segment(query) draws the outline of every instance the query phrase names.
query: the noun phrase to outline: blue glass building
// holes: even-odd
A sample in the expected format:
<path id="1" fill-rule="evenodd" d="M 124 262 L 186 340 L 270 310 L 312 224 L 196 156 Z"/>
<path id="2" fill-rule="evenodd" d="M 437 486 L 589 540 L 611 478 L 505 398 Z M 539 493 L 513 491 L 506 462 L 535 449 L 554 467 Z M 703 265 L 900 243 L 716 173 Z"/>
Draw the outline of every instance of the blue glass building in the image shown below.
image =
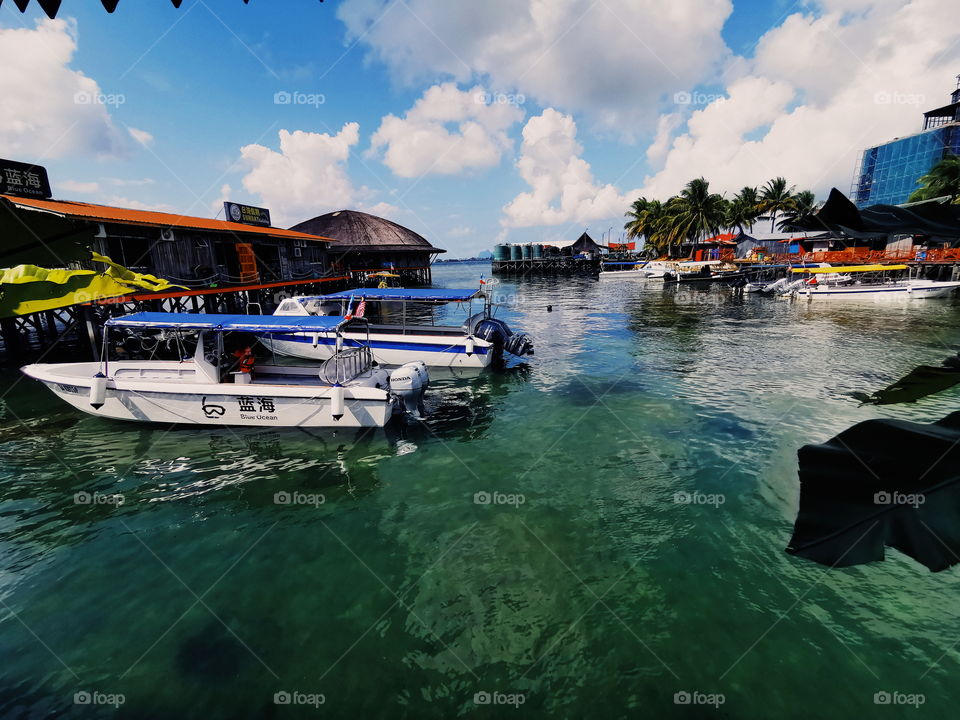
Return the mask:
<path id="1" fill-rule="evenodd" d="M 865 150 L 853 189 L 852 196 L 858 208 L 876 204 L 905 204 L 912 192 L 918 189 L 918 180 L 948 154 L 960 154 L 960 83 L 953 93 L 949 105 L 925 113 L 924 128 L 922 132 Z"/>

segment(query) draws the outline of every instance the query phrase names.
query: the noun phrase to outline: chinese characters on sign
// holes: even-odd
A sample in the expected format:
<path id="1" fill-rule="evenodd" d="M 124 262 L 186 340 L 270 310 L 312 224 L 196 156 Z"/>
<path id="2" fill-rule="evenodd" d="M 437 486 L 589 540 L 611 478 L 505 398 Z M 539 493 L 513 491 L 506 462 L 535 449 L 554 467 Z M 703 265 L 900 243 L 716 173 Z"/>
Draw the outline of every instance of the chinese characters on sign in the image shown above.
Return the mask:
<path id="1" fill-rule="evenodd" d="M 262 208 L 229 202 L 224 202 L 225 217 L 227 221 L 266 227 L 270 227 L 271 223 L 269 210 Z"/>
<path id="2" fill-rule="evenodd" d="M 0 159 L 0 194 L 6 194 L 20 196 L 46 199 L 52 196 L 46 169 L 41 166 Z"/>

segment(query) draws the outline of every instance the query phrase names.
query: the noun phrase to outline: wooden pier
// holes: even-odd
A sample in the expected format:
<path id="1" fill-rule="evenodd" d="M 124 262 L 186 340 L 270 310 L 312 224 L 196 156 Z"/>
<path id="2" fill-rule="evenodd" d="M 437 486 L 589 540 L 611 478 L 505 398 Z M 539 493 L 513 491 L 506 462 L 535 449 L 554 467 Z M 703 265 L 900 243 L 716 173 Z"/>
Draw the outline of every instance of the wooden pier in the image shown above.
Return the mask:
<path id="1" fill-rule="evenodd" d="M 599 274 L 600 260 L 565 256 L 554 256 L 552 257 L 534 258 L 511 260 L 493 260 L 491 270 L 492 274 L 523 276 L 570 275 L 593 274 Z"/>
<path id="2" fill-rule="evenodd" d="M 141 292 L 13 317 L 0 319 L 0 355 L 6 362 L 19 361 L 39 354 L 46 355 L 57 345 L 63 351 L 98 357 L 100 352 L 100 338 L 104 322 L 110 317 L 139 311 L 271 314 L 284 299 L 296 295 L 324 294 L 344 290 L 350 286 L 350 276 L 338 276 L 240 286 L 157 292 Z"/>

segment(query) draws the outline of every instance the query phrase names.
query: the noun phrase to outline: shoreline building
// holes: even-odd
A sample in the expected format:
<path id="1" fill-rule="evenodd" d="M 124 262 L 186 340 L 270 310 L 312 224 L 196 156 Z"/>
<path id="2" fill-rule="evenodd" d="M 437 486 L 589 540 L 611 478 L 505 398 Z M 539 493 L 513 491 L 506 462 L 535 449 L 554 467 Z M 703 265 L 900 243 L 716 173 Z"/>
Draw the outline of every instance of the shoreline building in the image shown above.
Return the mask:
<path id="1" fill-rule="evenodd" d="M 109 257 L 130 270 L 159 276 L 189 288 L 217 288 L 222 290 L 239 286 L 308 282 L 326 275 L 328 238 L 279 228 L 145 210 L 116 207 L 77 201 L 22 197 L 0 193 L 0 229 L 5 241 L 0 251 L 0 266 L 9 267 L 23 262 L 57 268 L 81 256 L 88 257 L 90 250 Z"/>
<path id="2" fill-rule="evenodd" d="M 918 187 L 918 179 L 949 154 L 960 154 L 960 75 L 957 87 L 952 93 L 950 104 L 924 113 L 924 124 L 921 132 L 894 140 L 865 150 L 856 173 L 851 195 L 856 205 L 861 208 L 871 205 L 882 204 L 896 205 L 908 202 L 909 197 Z"/>
<path id="3" fill-rule="evenodd" d="M 292 226 L 290 230 L 333 239 L 328 249 L 333 273 L 349 275 L 357 284 L 363 284 L 371 273 L 389 271 L 398 274 L 402 285 L 431 285 L 431 264 L 436 256 L 447 251 L 433 246 L 427 239 L 415 232 L 389 220 L 354 210 L 339 210 L 315 217 Z"/>

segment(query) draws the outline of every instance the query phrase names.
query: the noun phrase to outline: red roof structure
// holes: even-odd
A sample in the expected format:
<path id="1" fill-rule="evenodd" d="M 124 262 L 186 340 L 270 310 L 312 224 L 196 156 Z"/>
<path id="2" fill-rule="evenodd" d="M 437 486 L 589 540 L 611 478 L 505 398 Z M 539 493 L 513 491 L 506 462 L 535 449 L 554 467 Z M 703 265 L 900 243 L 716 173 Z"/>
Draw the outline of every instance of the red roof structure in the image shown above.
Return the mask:
<path id="1" fill-rule="evenodd" d="M 227 221 L 152 211 L 122 208 L 75 201 L 47 200 L 20 197 L 0 194 L 1 198 L 19 209 L 33 210 L 50 213 L 63 218 L 86 220 L 97 222 L 112 222 L 163 228 L 179 228 L 221 232 L 231 234 L 249 234 L 266 236 L 276 238 L 287 238 L 329 243 L 334 241 L 330 238 L 281 228 L 263 227 Z"/>

